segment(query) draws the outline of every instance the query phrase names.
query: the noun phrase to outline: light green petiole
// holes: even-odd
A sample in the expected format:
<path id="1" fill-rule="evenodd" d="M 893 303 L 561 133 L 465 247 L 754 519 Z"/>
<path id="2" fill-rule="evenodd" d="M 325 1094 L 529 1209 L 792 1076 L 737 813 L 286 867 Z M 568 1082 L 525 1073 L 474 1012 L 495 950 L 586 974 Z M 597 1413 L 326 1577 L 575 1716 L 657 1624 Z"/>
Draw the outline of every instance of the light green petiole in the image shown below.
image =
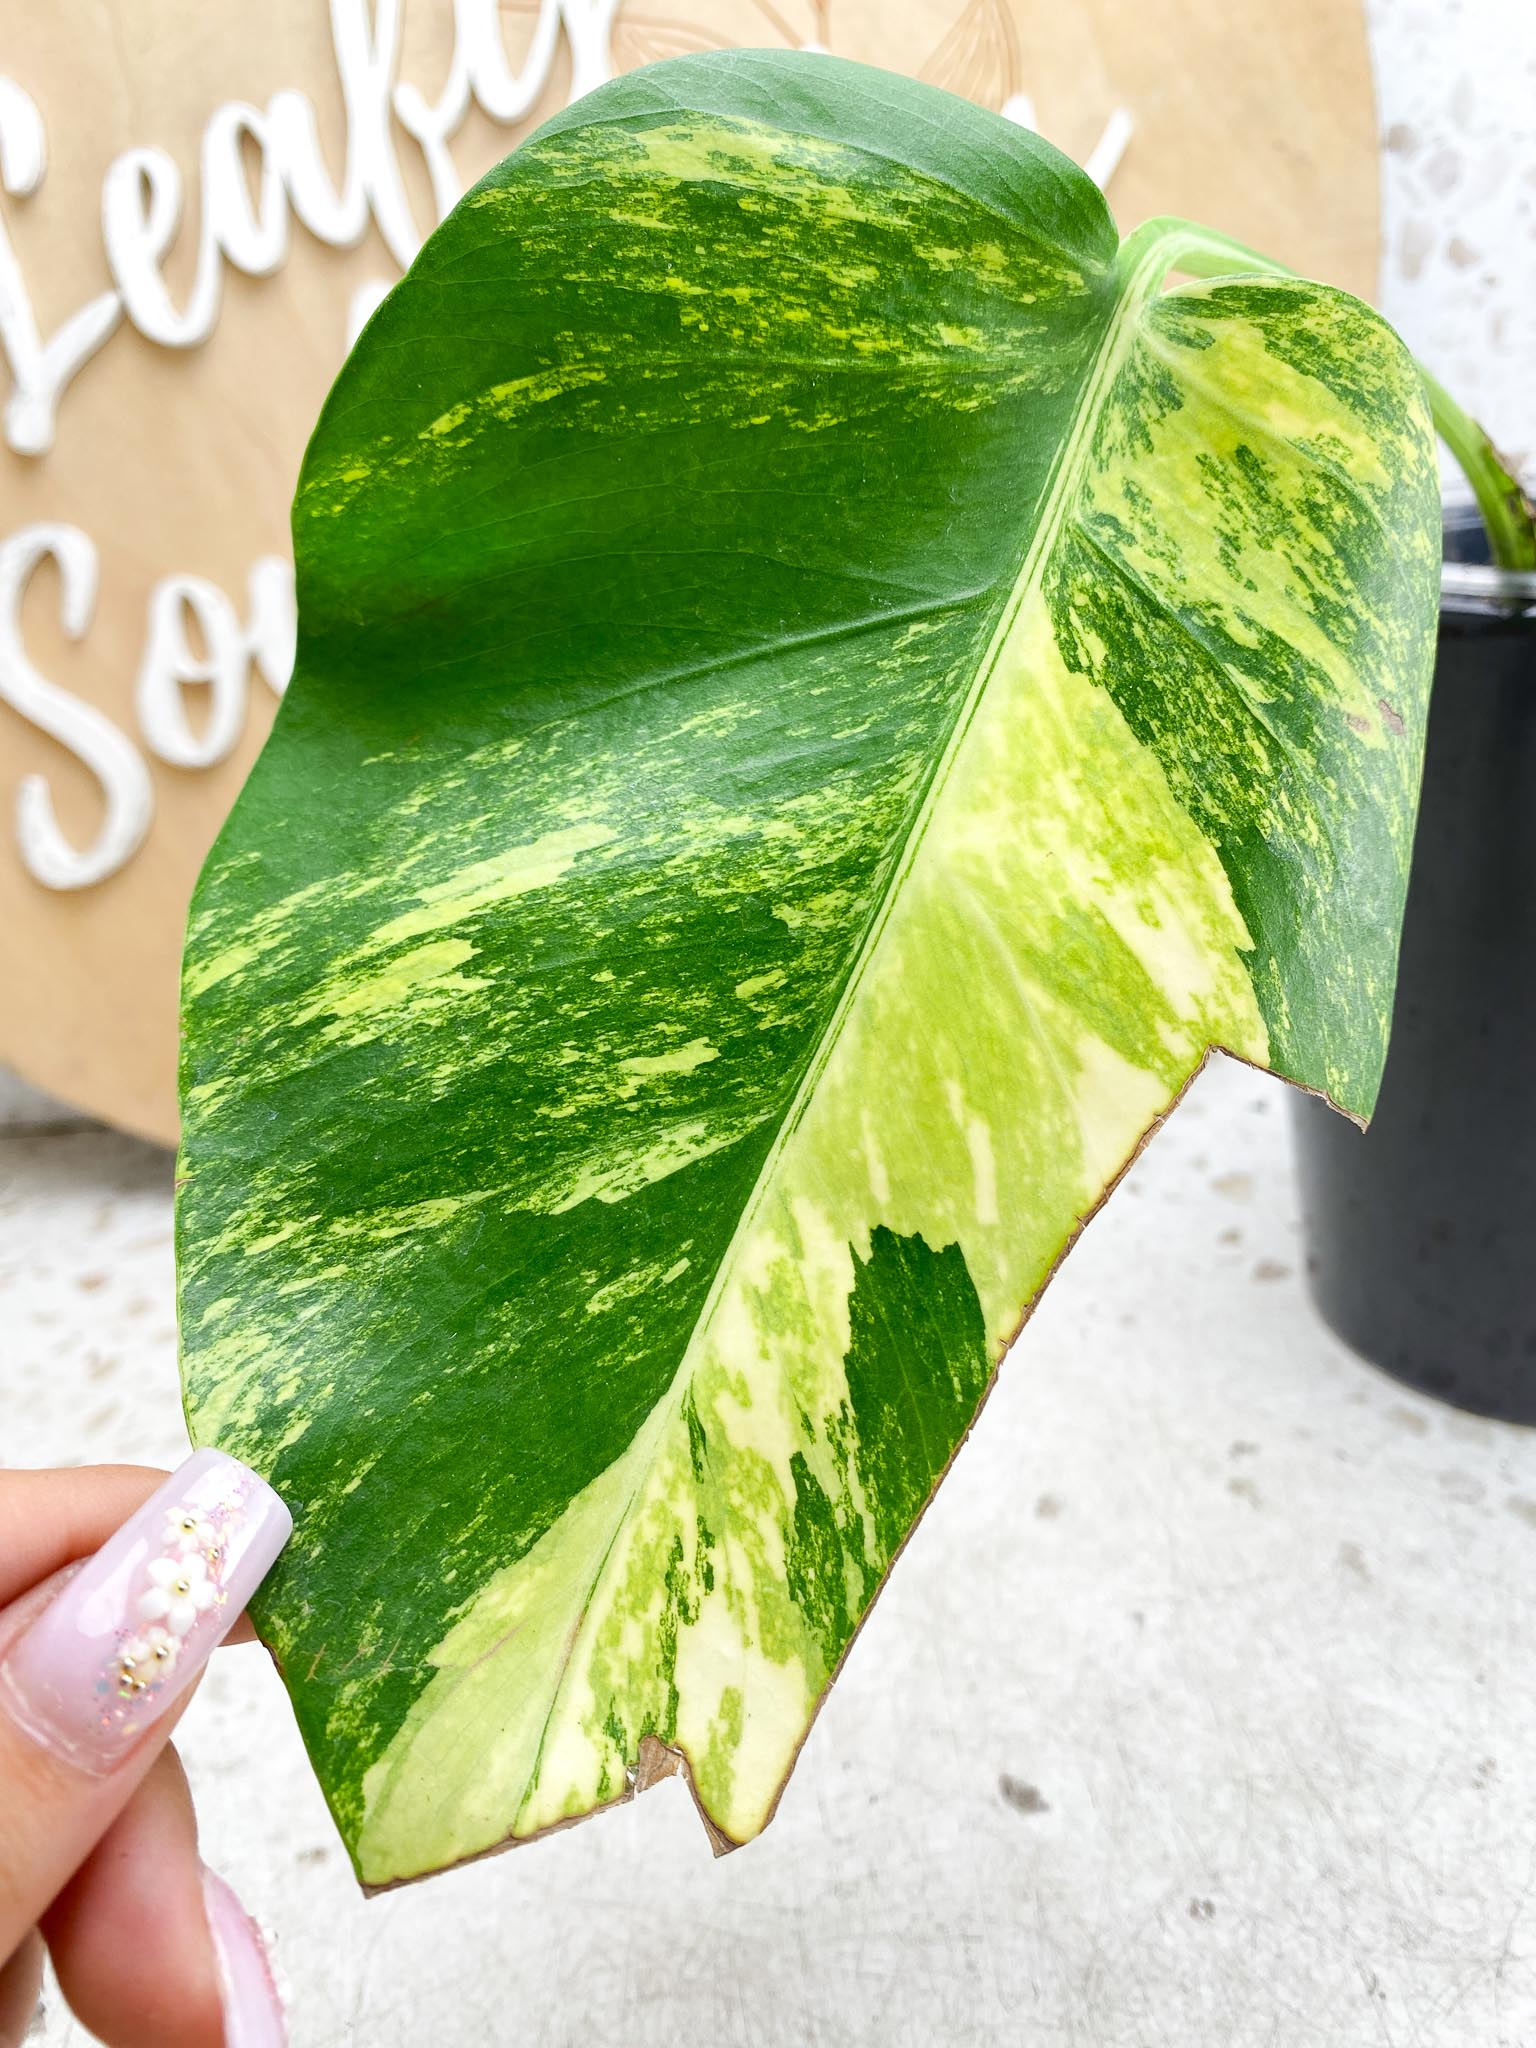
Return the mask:
<path id="1" fill-rule="evenodd" d="M 1464 411 L 1437 380 L 1420 364 L 1420 373 L 1436 428 L 1472 487 L 1485 525 L 1494 562 L 1506 570 L 1536 571 L 1536 509 L 1482 427 Z"/>

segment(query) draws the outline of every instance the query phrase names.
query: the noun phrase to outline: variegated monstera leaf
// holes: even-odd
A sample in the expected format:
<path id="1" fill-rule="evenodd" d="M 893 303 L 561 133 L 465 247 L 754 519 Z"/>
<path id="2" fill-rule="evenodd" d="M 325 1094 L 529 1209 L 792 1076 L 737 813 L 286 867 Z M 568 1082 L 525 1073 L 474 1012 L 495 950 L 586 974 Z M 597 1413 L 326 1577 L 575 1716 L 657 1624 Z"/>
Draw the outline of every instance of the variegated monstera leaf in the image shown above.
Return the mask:
<path id="1" fill-rule="evenodd" d="M 1098 191 L 1038 138 L 935 90 L 820 58 L 690 57 L 620 80 L 557 117 L 463 202 L 365 332 L 318 425 L 294 508 L 302 619 L 296 676 L 274 733 L 201 878 L 187 951 L 179 1246 L 185 1377 L 193 1430 L 269 1472 L 297 1511 L 297 1536 L 258 1606 L 319 1772 L 365 1881 L 409 1878 L 588 1812 L 680 1757 L 719 1841 L 742 1842 L 765 1825 L 823 1691 L 1056 1260 L 1214 1044 L 1368 1113 L 1383 1059 L 1436 606 L 1438 518 L 1430 433 L 1411 362 L 1369 310 L 1174 223 L 1119 241 Z"/>

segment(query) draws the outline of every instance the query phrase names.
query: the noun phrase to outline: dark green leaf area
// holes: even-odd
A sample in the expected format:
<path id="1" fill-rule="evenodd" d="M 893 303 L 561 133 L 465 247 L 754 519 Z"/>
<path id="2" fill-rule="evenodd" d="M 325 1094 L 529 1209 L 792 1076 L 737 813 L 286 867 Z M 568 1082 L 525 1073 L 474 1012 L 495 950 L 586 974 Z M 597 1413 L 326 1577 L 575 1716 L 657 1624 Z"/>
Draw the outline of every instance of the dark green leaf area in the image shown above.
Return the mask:
<path id="1" fill-rule="evenodd" d="M 528 143 L 462 205 L 376 319 L 339 380 L 311 448 L 294 514 L 307 654 L 325 670 L 328 715 L 352 692 L 370 721 L 389 692 L 433 690 L 432 719 L 472 731 L 587 710 L 699 667 L 926 613 L 961 596 L 984 602 L 1013 574 L 1079 381 L 1110 307 L 1112 237 L 1080 266 L 1039 237 L 1028 200 L 1049 216 L 1060 173 L 1034 154 L 1017 167 L 1011 214 L 978 203 L 924 163 L 919 132 L 912 159 L 737 123 L 684 127 L 657 114 L 646 125 L 557 128 Z"/>
<path id="2" fill-rule="evenodd" d="M 535 139 L 553 138 L 603 123 L 641 131 L 674 125 L 682 115 L 770 129 L 800 140 L 799 161 L 814 162 L 803 145 L 830 141 L 857 152 L 858 186 L 881 179 L 888 164 L 933 183 L 935 200 L 961 199 L 1052 252 L 1064 253 L 1085 270 L 1102 270 L 1114 262 L 1119 239 L 1103 194 L 1072 161 L 1034 131 L 911 78 L 821 54 L 747 50 L 682 57 L 627 74 L 553 116 Z"/>
<path id="3" fill-rule="evenodd" d="M 805 1453 L 794 1455 L 795 1511 L 786 1574 L 791 1595 L 808 1623 L 808 1641 L 829 1646 L 827 1675 L 900 1547 L 917 1521 L 971 1423 L 991 1373 L 980 1302 L 958 1243 L 936 1251 L 919 1236 L 899 1236 L 881 1225 L 872 1234 L 868 1260 L 855 1256 L 855 1283 L 850 1303 L 850 1343 L 845 1362 L 848 1395 L 837 1476 L 819 1479 Z M 856 1471 L 860 1513 L 849 1484 L 849 1460 Z"/>

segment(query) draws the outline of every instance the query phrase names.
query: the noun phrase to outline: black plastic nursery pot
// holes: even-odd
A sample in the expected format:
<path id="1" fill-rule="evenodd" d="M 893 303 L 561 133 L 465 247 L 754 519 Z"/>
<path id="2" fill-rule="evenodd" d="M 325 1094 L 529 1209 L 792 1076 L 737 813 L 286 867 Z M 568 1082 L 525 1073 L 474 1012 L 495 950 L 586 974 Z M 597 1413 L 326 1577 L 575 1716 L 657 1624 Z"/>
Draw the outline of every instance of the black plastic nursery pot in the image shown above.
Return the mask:
<path id="1" fill-rule="evenodd" d="M 1470 1410 L 1520 1423 L 1536 1423 L 1536 579 L 1521 579 L 1518 604 L 1445 596 L 1390 1050 L 1376 1115 L 1364 1134 L 1317 1100 L 1297 1097 L 1294 1110 L 1309 1274 L 1316 1305 L 1336 1333 L 1373 1363 L 1407 1384 Z"/>

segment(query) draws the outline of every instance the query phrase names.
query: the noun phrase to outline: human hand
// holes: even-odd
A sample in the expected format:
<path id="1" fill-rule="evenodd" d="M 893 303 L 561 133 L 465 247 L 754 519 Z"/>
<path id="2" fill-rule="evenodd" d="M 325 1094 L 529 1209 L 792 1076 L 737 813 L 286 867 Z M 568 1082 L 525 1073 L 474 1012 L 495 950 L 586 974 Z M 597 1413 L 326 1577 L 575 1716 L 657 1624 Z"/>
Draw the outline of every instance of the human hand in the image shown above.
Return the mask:
<path id="1" fill-rule="evenodd" d="M 218 1452 L 200 1451 L 170 1477 L 136 1466 L 0 1472 L 0 2048 L 14 2048 L 29 2027 L 46 1943 L 69 2006 L 111 2048 L 281 2048 L 287 2037 L 260 1938 L 231 1891 L 200 1863 L 190 1790 L 169 1737 L 214 1647 L 252 1635 L 242 1610 L 291 1533 L 291 1517 L 275 1493 L 249 1469 Z"/>

